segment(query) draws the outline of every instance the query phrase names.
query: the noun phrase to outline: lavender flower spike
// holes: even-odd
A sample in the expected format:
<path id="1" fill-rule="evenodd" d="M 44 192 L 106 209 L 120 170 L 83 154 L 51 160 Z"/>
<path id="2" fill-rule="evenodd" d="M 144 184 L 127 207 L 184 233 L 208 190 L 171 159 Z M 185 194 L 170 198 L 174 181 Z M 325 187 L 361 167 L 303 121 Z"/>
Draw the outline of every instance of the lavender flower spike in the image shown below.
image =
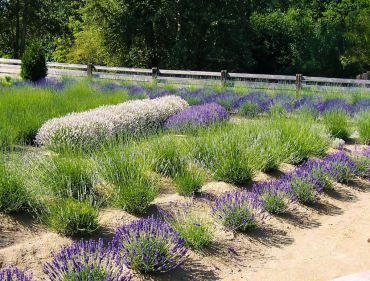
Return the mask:
<path id="1" fill-rule="evenodd" d="M 0 269 L 0 281 L 32 281 L 32 273 L 30 273 L 28 274 L 16 267 L 5 267 L 7 268 Z"/>

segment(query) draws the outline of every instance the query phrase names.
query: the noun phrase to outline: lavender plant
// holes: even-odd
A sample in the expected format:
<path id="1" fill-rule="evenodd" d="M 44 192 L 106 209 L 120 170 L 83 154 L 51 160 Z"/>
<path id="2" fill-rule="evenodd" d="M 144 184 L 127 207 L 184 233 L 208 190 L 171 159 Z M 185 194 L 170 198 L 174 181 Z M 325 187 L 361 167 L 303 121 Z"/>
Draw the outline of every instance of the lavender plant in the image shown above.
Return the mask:
<path id="1" fill-rule="evenodd" d="M 216 199 L 212 208 L 212 213 L 216 220 L 217 220 L 226 227 L 232 230 L 247 231 L 256 228 L 260 223 L 264 221 L 265 215 L 265 211 L 262 202 L 256 194 L 244 191 L 235 191 L 233 192 L 226 192 L 218 197 Z"/>
<path id="2" fill-rule="evenodd" d="M 31 281 L 33 280 L 32 275 L 32 273 L 28 273 L 23 271 L 16 267 L 7 267 L 0 269 L 0 281 Z"/>
<path id="3" fill-rule="evenodd" d="M 192 130 L 202 126 L 207 126 L 213 123 L 220 122 L 228 119 L 229 115 L 225 109 L 222 106 L 215 103 L 210 103 L 206 104 L 193 106 L 168 118 L 165 124 L 165 128 L 176 131 Z"/>
<path id="4" fill-rule="evenodd" d="M 318 201 L 318 195 L 323 191 L 318 180 L 313 177 L 309 172 L 303 169 L 297 169 L 296 171 L 286 174 L 280 178 L 293 192 L 299 202 L 301 203 L 310 205 Z"/>
<path id="5" fill-rule="evenodd" d="M 362 143 L 366 145 L 370 145 L 370 110 L 366 111 L 365 111 L 358 115 L 356 120 L 357 126 L 359 133 L 361 143 Z"/>
<path id="6" fill-rule="evenodd" d="M 53 230 L 63 235 L 70 237 L 83 237 L 90 236 L 99 230 L 98 215 L 98 210 L 89 203 L 87 202 L 80 202 L 71 198 L 69 199 L 63 199 L 48 203 L 47 208 L 42 215 L 42 220 Z"/>
<path id="7" fill-rule="evenodd" d="M 132 280 L 132 276 L 122 263 L 122 259 L 111 247 L 105 248 L 102 238 L 97 241 L 90 240 L 86 241 L 82 240 L 74 243 L 69 246 L 65 246 L 57 253 L 53 252 L 51 261 L 44 264 L 43 269 L 44 272 L 52 281 L 127 281 Z"/>
<path id="8" fill-rule="evenodd" d="M 323 120 L 331 135 L 334 137 L 342 139 L 346 139 L 350 136 L 348 120 L 348 117 L 346 112 L 340 109 L 329 109 L 331 110 L 326 110 L 323 115 Z"/>
<path id="9" fill-rule="evenodd" d="M 8 213 L 17 212 L 25 210 L 28 206 L 31 196 L 27 190 L 21 177 L 11 164 L 8 158 L 0 153 L 0 212 Z"/>
<path id="10" fill-rule="evenodd" d="M 330 169 L 325 161 L 313 160 L 309 160 L 303 164 L 299 167 L 298 166 L 297 171 L 301 170 L 304 174 L 308 173 L 315 181 L 317 184 L 319 188 L 319 190 L 327 191 L 331 190 L 333 186 L 332 183 L 332 179 L 329 173 Z"/>
<path id="11" fill-rule="evenodd" d="M 191 202 L 183 203 L 174 203 L 169 206 L 169 211 L 160 210 L 163 218 L 176 232 L 178 232 L 180 237 L 184 239 L 185 246 L 189 247 L 194 250 L 201 250 L 205 248 L 210 245 L 213 241 L 214 237 L 214 227 L 212 221 L 208 215 L 208 211 L 201 207 L 196 209 L 196 203 L 192 200 Z"/>
<path id="12" fill-rule="evenodd" d="M 121 253 L 123 259 L 123 263 L 129 268 L 142 273 L 164 272 L 169 271 L 179 266 L 185 261 L 187 251 L 184 245 L 184 239 L 180 237 L 178 233 L 166 223 L 158 219 L 152 218 L 138 220 L 118 228 L 113 239 L 113 244 L 117 250 Z"/>
<path id="13" fill-rule="evenodd" d="M 204 173 L 200 168 L 195 166 L 196 165 L 189 165 L 177 173 L 173 178 L 178 194 L 185 196 L 191 196 L 195 193 L 199 192 L 205 181 L 205 177 Z"/>
<path id="14" fill-rule="evenodd" d="M 340 151 L 340 152 L 332 154 L 329 155 L 324 158 L 325 163 L 326 162 L 328 174 L 332 180 L 340 183 L 347 182 L 349 181 L 354 174 L 356 169 L 356 166 L 354 162 L 344 151 Z"/>
<path id="15" fill-rule="evenodd" d="M 370 179 L 370 147 L 365 147 L 367 148 L 360 149 L 356 149 L 350 156 L 353 162 L 355 167 L 354 172 L 355 175 L 363 178 Z"/>
<path id="16" fill-rule="evenodd" d="M 292 203 L 296 202 L 296 197 L 293 190 L 291 186 L 287 185 L 286 182 L 279 180 L 275 180 L 271 181 L 267 181 L 255 184 L 253 187 L 253 192 L 257 194 L 261 200 L 263 208 L 268 212 L 272 214 L 280 214 L 288 211 Z"/>

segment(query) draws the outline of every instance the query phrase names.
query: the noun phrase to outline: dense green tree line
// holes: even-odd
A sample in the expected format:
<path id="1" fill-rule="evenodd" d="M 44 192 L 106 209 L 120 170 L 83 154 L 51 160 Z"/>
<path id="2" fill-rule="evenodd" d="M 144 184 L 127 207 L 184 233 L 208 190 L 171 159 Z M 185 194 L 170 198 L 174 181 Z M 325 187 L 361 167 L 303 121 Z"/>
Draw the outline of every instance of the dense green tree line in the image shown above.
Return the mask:
<path id="1" fill-rule="evenodd" d="M 26 45 L 35 40 L 43 43 L 51 60 L 67 62 L 146 67 L 159 66 L 160 68 L 206 70 L 214 70 L 227 69 L 231 71 L 281 74 L 299 72 L 309 75 L 348 77 L 370 69 L 370 0 L 232 0 L 53 0 L 0 0 L 0 56 L 18 58 L 22 56 Z"/>

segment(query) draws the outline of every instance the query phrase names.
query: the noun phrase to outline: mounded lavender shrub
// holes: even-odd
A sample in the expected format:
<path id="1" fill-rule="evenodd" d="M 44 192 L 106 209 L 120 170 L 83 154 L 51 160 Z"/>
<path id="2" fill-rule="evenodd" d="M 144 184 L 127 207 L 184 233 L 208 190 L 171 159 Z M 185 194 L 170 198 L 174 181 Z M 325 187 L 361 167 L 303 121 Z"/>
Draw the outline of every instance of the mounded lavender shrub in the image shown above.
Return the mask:
<path id="1" fill-rule="evenodd" d="M 79 113 L 72 113 L 63 117 L 51 119 L 40 128 L 36 137 L 36 144 L 57 147 L 65 145 L 72 146 L 86 146 L 90 147 L 98 144 L 103 140 L 114 138 L 116 136 L 123 136 L 129 134 L 134 135 L 146 133 L 160 129 L 166 120 L 171 116 L 187 108 L 188 103 L 179 97 L 173 96 L 164 97 L 152 100 L 139 100 L 122 103 L 117 105 L 103 106 L 87 111 Z"/>
<path id="2" fill-rule="evenodd" d="M 138 220 L 122 226 L 118 228 L 113 239 L 113 244 L 115 248 L 122 256 L 122 261 L 127 267 L 139 272 L 147 273 L 160 272 L 167 272 L 179 266 L 185 261 L 187 250 L 184 245 L 184 239 L 180 238 L 179 234 L 166 223 L 158 219 L 152 218 L 147 218 Z"/>
<path id="3" fill-rule="evenodd" d="M 261 92 L 254 92 L 240 98 L 234 103 L 234 108 L 238 109 L 239 113 L 245 116 L 248 116 L 253 117 L 257 115 L 268 111 L 272 103 L 272 98 L 266 94 Z"/>
<path id="4" fill-rule="evenodd" d="M 323 113 L 329 110 L 334 110 L 332 109 L 341 110 L 349 114 L 353 113 L 352 112 L 352 108 L 350 104 L 344 99 L 339 98 L 335 98 L 333 99 L 327 100 L 318 104 L 317 107 L 318 111 L 321 113 Z"/>
<path id="5" fill-rule="evenodd" d="M 208 103 L 208 104 L 192 106 L 187 109 L 172 116 L 168 118 L 165 124 L 165 128 L 173 130 L 178 131 L 195 128 L 203 126 L 207 126 L 213 123 L 220 122 L 228 119 L 229 115 L 225 109 L 221 106 L 215 103 Z"/>
<path id="6" fill-rule="evenodd" d="M 355 175 L 363 178 L 370 179 L 370 147 L 366 147 L 362 149 L 356 149 L 356 150 L 352 152 L 351 156 L 350 156 L 355 165 L 355 172 L 354 170 Z"/>
<path id="7" fill-rule="evenodd" d="M 370 98 L 362 98 L 356 101 L 352 104 L 352 109 L 354 113 L 359 113 L 363 111 L 368 110 L 370 109 Z"/>
<path id="8" fill-rule="evenodd" d="M 133 278 L 122 263 L 122 257 L 109 246 L 105 249 L 102 238 L 97 241 L 89 240 L 90 241 L 83 240 L 76 242 L 69 246 L 65 246 L 58 253 L 52 252 L 52 261 L 45 263 L 43 267 L 43 271 L 51 280 L 56 281 L 128 281 Z"/>
<path id="9" fill-rule="evenodd" d="M 263 208 L 263 204 L 256 194 L 244 191 L 235 191 L 231 192 L 226 192 L 221 195 L 217 197 L 212 208 L 212 213 L 215 218 L 222 224 L 228 228 L 233 230 L 246 231 L 253 229 L 257 227 L 264 221 L 265 217 L 265 211 Z"/>
<path id="10" fill-rule="evenodd" d="M 283 176 L 279 179 L 286 183 L 285 184 L 291 188 L 298 201 L 301 203 L 309 205 L 318 202 L 318 196 L 323 190 L 321 186 L 319 181 L 314 177 L 313 177 L 311 173 L 304 169 L 298 169 Z"/>
<path id="11" fill-rule="evenodd" d="M 328 191 L 332 189 L 332 181 L 331 177 L 329 173 L 330 168 L 325 161 L 313 160 L 309 160 L 296 169 L 304 171 L 310 175 L 315 181 L 318 186 L 319 190 Z"/>
<path id="12" fill-rule="evenodd" d="M 257 194 L 260 198 L 262 202 L 263 208 L 268 212 L 272 214 L 280 214 L 285 212 L 289 210 L 291 204 L 295 202 L 296 198 L 292 189 L 291 186 L 287 185 L 284 181 L 278 180 L 274 180 L 270 181 L 266 181 L 257 183 L 253 186 L 253 192 Z"/>
<path id="13" fill-rule="evenodd" d="M 32 281 L 32 273 L 27 273 L 23 271 L 16 267 L 7 267 L 0 269 L 0 281 Z"/>
<path id="14" fill-rule="evenodd" d="M 349 181 L 355 173 L 356 169 L 356 165 L 349 155 L 347 155 L 345 151 L 342 151 L 329 155 L 324 158 L 324 160 L 326 162 L 327 170 L 328 174 L 332 180 L 340 183 L 344 183 Z"/>

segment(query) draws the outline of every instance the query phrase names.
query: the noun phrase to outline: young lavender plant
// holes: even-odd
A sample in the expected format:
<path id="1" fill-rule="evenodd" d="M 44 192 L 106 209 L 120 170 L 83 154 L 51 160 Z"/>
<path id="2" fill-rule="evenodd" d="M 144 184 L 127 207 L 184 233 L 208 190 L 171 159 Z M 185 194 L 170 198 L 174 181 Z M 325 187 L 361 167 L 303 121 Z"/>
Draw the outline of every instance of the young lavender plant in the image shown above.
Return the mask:
<path id="1" fill-rule="evenodd" d="M 244 191 L 235 191 L 233 192 L 226 192 L 218 197 L 216 199 L 212 208 L 212 213 L 216 220 L 217 220 L 226 227 L 232 230 L 242 231 L 246 231 L 254 229 L 260 225 L 260 223 L 264 221 L 265 215 L 265 211 L 262 202 L 256 194 Z"/>
<path id="2" fill-rule="evenodd" d="M 171 270 L 179 266 L 185 261 L 187 250 L 184 245 L 184 239 L 180 237 L 178 233 L 165 222 L 154 218 L 147 218 L 138 220 L 118 228 L 113 239 L 113 244 L 116 250 L 120 252 L 123 258 L 123 262 L 127 267 L 139 272 L 145 273 L 166 272 Z"/>
<path id="3" fill-rule="evenodd" d="M 52 261 L 44 264 L 43 269 L 44 273 L 53 281 L 128 281 L 132 280 L 132 276 L 122 263 L 122 257 L 109 246 L 105 249 L 103 241 L 104 240 L 100 239 L 96 241 L 91 240 L 87 241 L 82 240 L 74 243 L 72 245 L 63 247 L 58 253 L 52 252 Z"/>
<path id="4" fill-rule="evenodd" d="M 279 180 L 274 180 L 272 181 L 267 181 L 255 184 L 253 187 L 253 192 L 257 194 L 262 201 L 262 205 L 265 210 L 271 214 L 279 214 L 284 213 L 289 210 L 291 204 L 296 201 L 296 197 L 292 188 L 283 181 Z"/>
<path id="5" fill-rule="evenodd" d="M 340 152 L 332 154 L 329 155 L 324 158 L 325 164 L 326 162 L 327 170 L 328 174 L 332 180 L 341 183 L 345 183 L 349 181 L 353 176 L 354 175 L 356 170 L 356 166 L 353 160 L 344 151 L 340 151 Z"/>
<path id="6" fill-rule="evenodd" d="M 32 275 L 32 273 L 27 273 L 23 271 L 16 267 L 7 267 L 0 269 L 0 281 L 31 281 L 33 280 Z"/>
<path id="7" fill-rule="evenodd" d="M 319 181 L 312 176 L 309 172 L 303 169 L 297 169 L 296 171 L 286 174 L 280 179 L 290 188 L 291 188 L 300 203 L 309 205 L 314 203 L 318 201 L 318 196 L 323 190 L 320 185 Z"/>

